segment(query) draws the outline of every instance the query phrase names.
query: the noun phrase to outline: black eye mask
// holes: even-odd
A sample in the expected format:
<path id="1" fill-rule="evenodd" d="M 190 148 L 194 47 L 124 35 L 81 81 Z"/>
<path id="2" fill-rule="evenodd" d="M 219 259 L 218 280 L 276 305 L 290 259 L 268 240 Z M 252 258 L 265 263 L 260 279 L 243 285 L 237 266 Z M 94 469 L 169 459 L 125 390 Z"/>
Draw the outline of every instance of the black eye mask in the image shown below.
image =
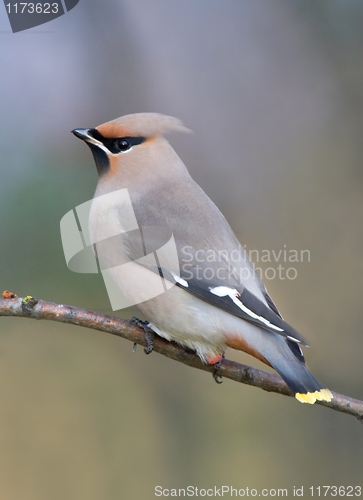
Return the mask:
<path id="1" fill-rule="evenodd" d="M 115 138 L 107 138 L 102 135 L 98 130 L 94 129 L 90 129 L 88 133 L 90 136 L 99 141 L 113 154 L 116 154 L 124 152 L 132 148 L 133 146 L 138 145 L 146 141 L 146 137 L 133 137 L 131 136 Z"/>

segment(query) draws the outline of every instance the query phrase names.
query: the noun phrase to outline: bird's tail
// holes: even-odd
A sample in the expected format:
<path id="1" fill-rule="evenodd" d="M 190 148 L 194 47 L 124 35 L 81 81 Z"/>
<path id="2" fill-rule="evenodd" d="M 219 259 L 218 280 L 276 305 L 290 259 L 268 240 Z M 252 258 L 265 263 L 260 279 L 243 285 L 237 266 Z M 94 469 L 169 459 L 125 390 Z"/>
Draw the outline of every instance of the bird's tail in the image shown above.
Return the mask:
<path id="1" fill-rule="evenodd" d="M 310 371 L 306 366 L 304 357 L 297 343 L 286 339 L 280 338 L 285 344 L 284 355 L 276 357 L 273 356 L 268 360 L 271 365 L 281 376 L 292 391 L 299 402 L 313 404 L 317 401 L 331 401 L 333 397 L 331 391 L 324 386 Z"/>
<path id="2" fill-rule="evenodd" d="M 304 357 L 298 343 L 291 340 L 276 333 L 263 330 L 252 325 L 244 325 L 244 331 L 239 335 L 229 336 L 227 343 L 228 346 L 248 353 L 272 367 L 278 372 L 292 391 L 299 402 L 313 404 L 317 401 L 330 401 L 333 397 L 330 391 L 317 379 L 313 375 L 306 366 Z"/>
<path id="3" fill-rule="evenodd" d="M 318 400 L 321 401 L 330 401 L 333 397 L 329 389 L 328 389 L 318 380 L 314 376 L 309 370 L 306 365 L 299 361 L 298 361 L 293 364 L 285 363 L 280 363 L 271 366 L 278 372 L 292 391 L 299 402 L 313 404 Z"/>

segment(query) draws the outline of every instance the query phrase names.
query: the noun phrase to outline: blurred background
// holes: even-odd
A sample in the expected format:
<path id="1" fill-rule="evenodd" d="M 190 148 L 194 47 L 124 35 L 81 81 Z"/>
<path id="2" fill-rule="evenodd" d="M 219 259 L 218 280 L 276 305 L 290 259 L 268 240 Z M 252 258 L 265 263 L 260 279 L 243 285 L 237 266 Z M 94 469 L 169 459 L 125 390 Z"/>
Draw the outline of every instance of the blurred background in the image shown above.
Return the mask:
<path id="1" fill-rule="evenodd" d="M 183 0 L 111 0 L 107 1 L 83 0 L 68 14 L 31 30 L 12 35 L 4 7 L 0 7 L 1 170 L 0 185 L 0 289 L 111 313 L 101 276 L 71 273 L 65 266 L 58 223 L 66 212 L 92 198 L 98 177 L 90 151 L 69 132 L 76 127 L 92 127 L 127 113 L 154 111 L 179 117 L 195 134 L 169 138 L 195 179 L 222 210 L 247 250 L 309 250 L 311 257 L 300 262 L 255 262 L 260 268 L 295 267 L 297 279 L 264 279 L 283 316 L 308 338 L 312 347 L 304 350 L 311 370 L 332 390 L 363 400 L 362 326 L 363 127 L 363 3 L 355 0 Z M 155 485 L 164 488 L 230 486 L 238 488 L 281 488 L 306 487 L 322 485 L 362 485 L 361 453 L 363 444 L 363 428 L 355 418 L 318 406 L 301 405 L 294 400 L 226 380 L 218 387 L 209 374 L 191 369 L 156 354 L 145 356 L 140 346 L 133 355 L 130 342 L 98 332 L 55 323 L 0 317 L 0 497 L 13 500 L 74 499 L 153 499 Z M 228 350 L 227 357 L 264 368 L 248 356 Z M 116 313 L 125 318 L 136 312 L 129 310 Z"/>

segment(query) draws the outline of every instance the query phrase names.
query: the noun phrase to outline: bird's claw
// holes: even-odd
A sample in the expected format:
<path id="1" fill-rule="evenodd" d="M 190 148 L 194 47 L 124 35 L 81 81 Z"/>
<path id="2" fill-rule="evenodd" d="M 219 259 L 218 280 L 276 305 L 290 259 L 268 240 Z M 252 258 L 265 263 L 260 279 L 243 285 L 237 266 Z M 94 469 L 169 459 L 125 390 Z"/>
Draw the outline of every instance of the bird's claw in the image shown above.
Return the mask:
<path id="1" fill-rule="evenodd" d="M 144 321 L 139 319 L 138 318 L 133 316 L 129 321 L 130 324 L 138 326 L 141 328 L 146 329 L 144 328 L 148 327 L 149 323 L 148 321 Z"/>
<path id="2" fill-rule="evenodd" d="M 221 384 L 223 383 L 222 376 L 220 376 L 215 373 L 211 374 L 213 375 L 213 378 L 217 384 Z"/>
<path id="3" fill-rule="evenodd" d="M 130 323 L 135 325 L 138 326 L 144 330 L 146 342 L 147 344 L 145 348 L 144 349 L 145 354 L 150 354 L 153 350 L 153 348 L 155 333 L 149 325 L 150 325 L 148 321 L 143 321 L 135 317 L 130 318 Z"/>
<path id="4" fill-rule="evenodd" d="M 144 349 L 145 354 L 150 354 L 153 350 L 153 348 L 155 333 L 153 330 L 149 329 L 145 329 L 145 337 L 147 344 L 147 345 Z"/>
<path id="5" fill-rule="evenodd" d="M 221 366 L 222 362 L 225 357 L 224 351 L 221 357 L 218 362 L 214 364 L 213 370 L 212 374 L 213 378 L 217 384 L 219 384 L 223 383 L 222 376 L 217 374 Z"/>

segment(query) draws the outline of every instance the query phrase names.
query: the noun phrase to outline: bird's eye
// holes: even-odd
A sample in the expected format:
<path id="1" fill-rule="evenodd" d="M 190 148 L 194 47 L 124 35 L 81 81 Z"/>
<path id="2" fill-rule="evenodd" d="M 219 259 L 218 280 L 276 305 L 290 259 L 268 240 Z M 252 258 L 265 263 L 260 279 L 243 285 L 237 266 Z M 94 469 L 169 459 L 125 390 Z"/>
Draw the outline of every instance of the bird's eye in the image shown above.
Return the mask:
<path id="1" fill-rule="evenodd" d="M 122 138 L 120 139 L 116 139 L 115 142 L 115 146 L 117 150 L 122 151 L 126 151 L 131 148 L 131 142 L 126 139 L 122 139 Z"/>

